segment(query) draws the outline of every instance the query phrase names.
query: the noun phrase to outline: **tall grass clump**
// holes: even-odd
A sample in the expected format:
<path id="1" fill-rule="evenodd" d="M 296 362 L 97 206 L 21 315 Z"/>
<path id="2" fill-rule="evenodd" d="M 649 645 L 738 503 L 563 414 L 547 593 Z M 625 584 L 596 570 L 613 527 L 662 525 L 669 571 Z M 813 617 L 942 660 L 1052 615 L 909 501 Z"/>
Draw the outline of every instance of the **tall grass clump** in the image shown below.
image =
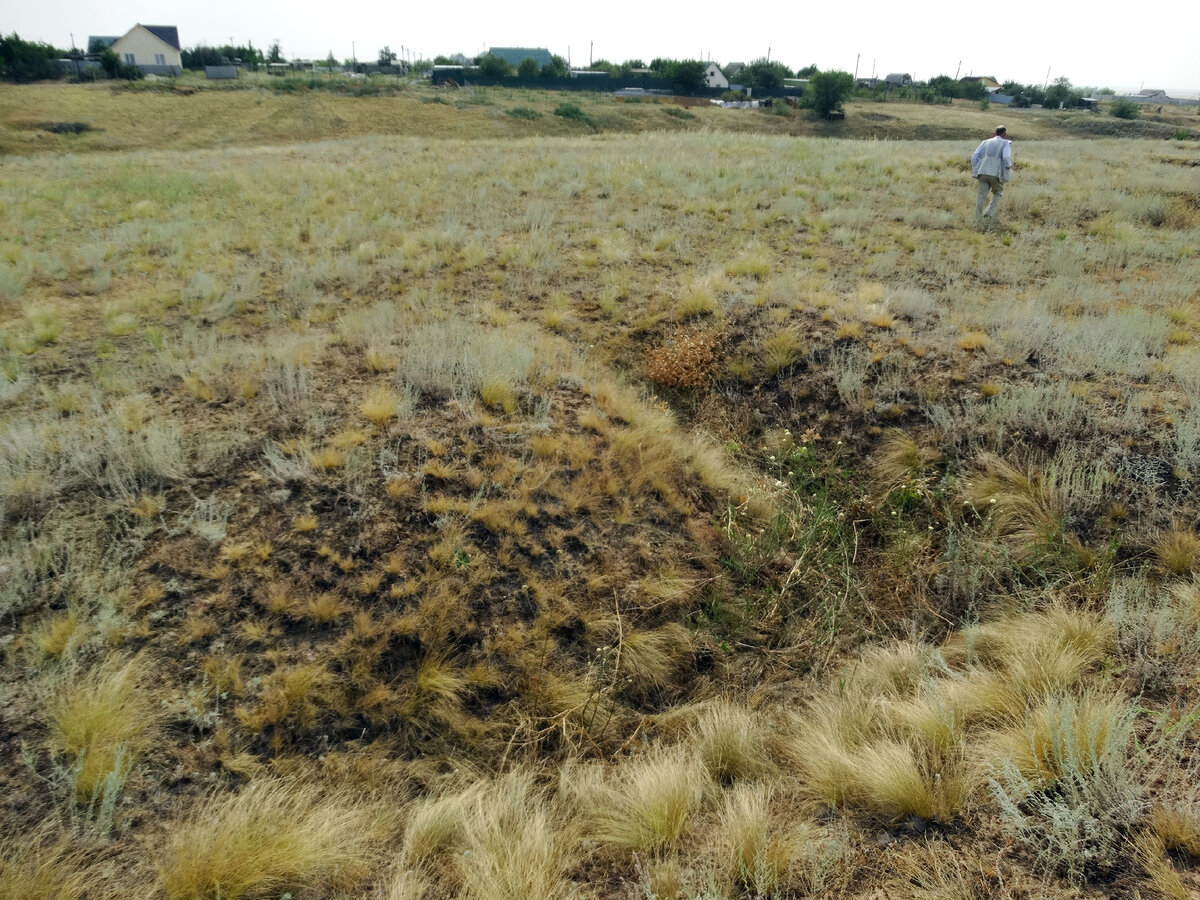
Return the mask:
<path id="1" fill-rule="evenodd" d="M 682 838 L 702 800 L 707 781 L 705 770 L 694 757 L 680 749 L 660 751 L 639 759 L 631 760 L 614 770 L 606 781 L 596 770 L 580 774 L 589 780 L 575 789 L 580 793 L 580 804 L 590 822 L 590 834 L 596 841 L 622 849 L 644 852 L 657 851 L 675 844 Z"/>
<path id="2" fill-rule="evenodd" d="M 276 896 L 291 890 L 321 888 L 346 891 L 361 879 L 378 857 L 377 843 L 394 830 L 393 815 L 347 791 L 325 790 L 308 783 L 263 778 L 234 795 L 212 794 L 195 804 L 190 815 L 174 827 L 160 869 L 161 886 L 171 900 L 230 900 Z"/>
<path id="3" fill-rule="evenodd" d="M 66 762 L 73 802 L 94 811 L 114 804 L 133 765 L 151 745 L 163 716 L 156 692 L 146 683 L 137 661 L 113 659 L 80 676 L 68 677 L 53 687 L 46 706 L 51 729 L 46 742 L 52 753 Z"/>

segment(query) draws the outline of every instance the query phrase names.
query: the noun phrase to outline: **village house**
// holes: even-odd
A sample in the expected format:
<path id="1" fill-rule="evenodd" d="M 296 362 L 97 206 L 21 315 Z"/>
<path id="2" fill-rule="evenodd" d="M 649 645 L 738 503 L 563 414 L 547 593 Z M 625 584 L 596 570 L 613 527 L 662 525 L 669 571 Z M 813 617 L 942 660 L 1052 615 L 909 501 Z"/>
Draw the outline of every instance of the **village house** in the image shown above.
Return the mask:
<path id="1" fill-rule="evenodd" d="M 705 70 L 704 77 L 704 83 L 706 87 L 727 89 L 731 86 L 728 79 L 717 64 L 710 62 Z"/>
<path id="2" fill-rule="evenodd" d="M 121 37 L 101 36 L 89 37 L 88 48 L 90 53 L 110 48 L 124 64 L 135 66 L 145 74 L 176 76 L 182 75 L 181 47 L 176 26 L 147 26 L 138 24 Z"/>

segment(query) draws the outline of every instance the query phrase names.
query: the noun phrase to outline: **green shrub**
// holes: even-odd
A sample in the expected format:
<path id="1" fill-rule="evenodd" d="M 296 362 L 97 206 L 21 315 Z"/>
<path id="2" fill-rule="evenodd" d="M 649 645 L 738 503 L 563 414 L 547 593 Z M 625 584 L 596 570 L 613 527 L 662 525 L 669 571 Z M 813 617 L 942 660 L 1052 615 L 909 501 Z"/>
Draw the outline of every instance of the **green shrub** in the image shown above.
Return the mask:
<path id="1" fill-rule="evenodd" d="M 515 107 L 507 111 L 507 115 L 514 118 L 529 120 L 534 120 L 539 119 L 543 116 L 541 112 L 525 107 Z"/>
<path id="2" fill-rule="evenodd" d="M 1109 111 L 1112 116 L 1120 119 L 1133 120 L 1140 117 L 1140 107 L 1136 102 L 1125 99 L 1118 99 L 1111 104 Z"/>
<path id="3" fill-rule="evenodd" d="M 695 118 L 694 114 L 683 108 L 675 106 L 669 106 L 663 111 L 668 115 L 681 120 L 690 120 Z"/>
<path id="4" fill-rule="evenodd" d="M 564 118 L 587 122 L 590 118 L 585 111 L 575 103 L 566 102 L 558 105 L 554 111 L 554 115 Z"/>
<path id="5" fill-rule="evenodd" d="M 805 98 L 811 105 L 818 118 L 830 118 L 833 113 L 844 111 L 845 100 L 853 93 L 854 81 L 852 74 L 842 71 L 817 72 L 810 80 L 809 89 Z"/>

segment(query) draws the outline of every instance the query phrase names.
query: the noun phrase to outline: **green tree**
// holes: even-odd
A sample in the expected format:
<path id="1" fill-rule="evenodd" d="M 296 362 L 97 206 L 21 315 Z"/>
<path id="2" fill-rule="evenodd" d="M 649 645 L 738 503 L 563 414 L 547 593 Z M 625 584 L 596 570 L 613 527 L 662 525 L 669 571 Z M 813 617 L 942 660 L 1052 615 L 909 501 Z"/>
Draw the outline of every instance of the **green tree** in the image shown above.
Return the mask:
<path id="1" fill-rule="evenodd" d="M 280 44 L 278 40 L 276 40 L 270 45 L 266 61 L 269 63 L 280 63 L 284 62 Z"/>
<path id="2" fill-rule="evenodd" d="M 57 79 L 62 74 L 52 60 L 68 56 L 67 51 L 61 51 L 49 44 L 23 41 L 15 32 L 6 37 L 0 35 L 0 78 L 16 82 Z"/>
<path id="3" fill-rule="evenodd" d="M 478 58 L 477 64 L 480 70 L 480 74 L 487 77 L 503 77 L 513 75 L 513 67 L 507 61 L 500 57 L 490 53 Z"/>
<path id="4" fill-rule="evenodd" d="M 1056 79 L 1053 83 L 1045 92 L 1043 103 L 1047 108 L 1054 108 L 1075 106 L 1082 95 L 1074 90 L 1069 79 L 1064 76 Z"/>
<path id="5" fill-rule="evenodd" d="M 819 68 L 815 64 L 811 64 L 798 70 L 797 69 L 796 78 L 810 78 L 818 72 L 819 72 Z"/>
<path id="6" fill-rule="evenodd" d="M 520 77 L 525 79 L 536 78 L 540 72 L 540 66 L 532 57 L 525 57 L 520 63 L 517 69 L 517 73 Z"/>
<path id="7" fill-rule="evenodd" d="M 378 64 L 381 66 L 391 66 L 394 62 L 397 56 L 395 52 L 391 50 L 389 45 L 385 45 L 380 50 L 378 54 Z"/>
<path id="8" fill-rule="evenodd" d="M 758 58 L 743 68 L 738 77 L 742 83 L 761 90 L 776 90 L 782 87 L 784 83 L 784 79 L 792 77 L 792 71 L 785 65 L 778 62 L 772 62 L 764 58 Z"/>
<path id="9" fill-rule="evenodd" d="M 703 85 L 707 64 L 700 60 L 689 59 L 673 61 L 667 66 L 665 77 L 671 82 L 672 88 L 676 93 L 687 95 L 693 93 Z"/>
<path id="10" fill-rule="evenodd" d="M 939 96 L 952 99 L 963 96 L 962 87 L 961 83 L 947 75 L 941 75 L 930 78 L 926 84 L 927 89 L 933 93 Z"/>
<path id="11" fill-rule="evenodd" d="M 819 118 L 830 118 L 833 113 L 844 111 L 845 100 L 850 96 L 854 88 L 853 75 L 844 71 L 832 70 L 811 75 L 806 99 Z"/>
<path id="12" fill-rule="evenodd" d="M 563 78 L 569 75 L 568 67 L 565 59 L 558 55 L 552 55 L 550 63 L 543 65 L 540 73 L 540 77 L 549 78 Z"/>
<path id="13" fill-rule="evenodd" d="M 988 88 L 980 81 L 976 80 L 960 83 L 961 94 L 965 99 L 974 100 L 984 100 L 988 98 Z"/>
<path id="14" fill-rule="evenodd" d="M 128 80 L 139 80 L 145 76 L 136 65 L 128 65 L 122 62 L 115 52 L 109 48 L 99 53 L 99 62 L 102 69 L 112 78 L 120 78 Z"/>

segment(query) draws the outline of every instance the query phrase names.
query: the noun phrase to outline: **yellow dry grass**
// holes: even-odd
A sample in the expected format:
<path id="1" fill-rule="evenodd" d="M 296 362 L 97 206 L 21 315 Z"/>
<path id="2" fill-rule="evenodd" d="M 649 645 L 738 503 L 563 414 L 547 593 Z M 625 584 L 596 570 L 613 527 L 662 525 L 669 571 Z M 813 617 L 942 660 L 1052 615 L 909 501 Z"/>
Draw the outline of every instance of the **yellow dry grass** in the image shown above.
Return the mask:
<path id="1" fill-rule="evenodd" d="M 138 660 L 125 660 L 115 657 L 84 674 L 68 678 L 55 686 L 45 706 L 51 729 L 46 742 L 51 752 L 64 758 L 73 771 L 73 791 L 76 799 L 83 803 L 93 802 L 102 790 L 108 790 L 106 779 L 118 789 L 136 761 L 151 746 L 163 716 L 158 694 L 146 681 Z"/>
<path id="2" fill-rule="evenodd" d="M 174 827 L 159 868 L 162 890 L 173 900 L 207 900 L 270 897 L 293 889 L 321 887 L 343 890 L 354 885 L 378 858 L 379 843 L 395 831 L 394 813 L 377 803 L 369 803 L 354 794 L 297 781 L 264 779 L 255 781 L 236 794 L 212 794 L 194 806 L 189 816 Z"/>

